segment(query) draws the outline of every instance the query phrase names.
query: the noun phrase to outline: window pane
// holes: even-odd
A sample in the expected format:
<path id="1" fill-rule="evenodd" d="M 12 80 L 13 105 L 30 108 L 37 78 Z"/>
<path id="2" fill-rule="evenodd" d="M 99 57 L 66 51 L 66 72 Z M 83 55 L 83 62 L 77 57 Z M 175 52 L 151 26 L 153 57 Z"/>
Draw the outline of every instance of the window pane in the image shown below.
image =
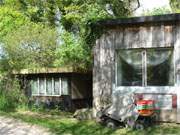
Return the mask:
<path id="1" fill-rule="evenodd" d="M 44 78 L 39 78 L 39 93 L 40 95 L 44 95 L 45 93 L 45 83 Z"/>
<path id="2" fill-rule="evenodd" d="M 46 81 L 46 91 L 48 95 L 51 95 L 52 93 L 52 78 L 47 78 Z"/>
<path id="3" fill-rule="evenodd" d="M 37 79 L 33 79 L 32 81 L 31 79 L 31 90 L 32 94 L 38 94 L 38 86 Z"/>
<path id="4" fill-rule="evenodd" d="M 55 95 L 59 95 L 60 84 L 59 83 L 59 78 L 55 78 L 54 81 L 54 93 Z"/>
<path id="5" fill-rule="evenodd" d="M 166 86 L 173 85 L 174 80 L 173 67 L 173 60 L 172 62 L 173 56 L 173 50 L 171 49 L 151 49 L 147 51 L 147 85 L 152 86 Z"/>
<path id="6" fill-rule="evenodd" d="M 61 81 L 61 91 L 62 93 L 60 94 L 64 95 L 68 95 L 69 93 L 68 84 L 68 80 L 66 78 L 62 78 Z"/>
<path id="7" fill-rule="evenodd" d="M 142 86 L 142 51 L 140 50 L 122 50 L 118 52 L 117 69 L 117 86 Z"/>

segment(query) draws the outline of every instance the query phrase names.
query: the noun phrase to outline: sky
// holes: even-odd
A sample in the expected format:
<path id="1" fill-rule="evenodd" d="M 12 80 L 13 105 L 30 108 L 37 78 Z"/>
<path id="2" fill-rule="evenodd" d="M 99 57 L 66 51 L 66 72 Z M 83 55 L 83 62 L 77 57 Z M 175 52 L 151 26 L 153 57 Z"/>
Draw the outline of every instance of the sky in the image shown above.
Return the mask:
<path id="1" fill-rule="evenodd" d="M 157 8 L 167 6 L 165 7 L 170 8 L 169 4 L 169 0 L 139 0 L 141 5 L 141 6 L 138 10 L 137 8 L 136 14 L 139 15 L 141 14 L 143 10 L 145 10 L 149 9 L 150 10 L 154 8 Z"/>

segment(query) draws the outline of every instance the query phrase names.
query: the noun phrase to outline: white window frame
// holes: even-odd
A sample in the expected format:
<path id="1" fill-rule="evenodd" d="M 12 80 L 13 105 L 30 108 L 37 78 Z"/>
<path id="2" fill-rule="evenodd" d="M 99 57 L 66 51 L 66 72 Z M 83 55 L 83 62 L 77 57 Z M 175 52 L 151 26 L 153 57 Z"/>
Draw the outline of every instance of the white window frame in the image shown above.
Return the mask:
<path id="1" fill-rule="evenodd" d="M 38 94 L 33 94 L 32 92 L 32 96 L 58 96 L 62 96 L 62 90 L 63 92 L 62 87 L 62 83 L 61 85 L 62 81 L 62 78 L 64 77 L 59 77 L 59 94 L 58 94 L 55 95 L 54 92 L 55 94 L 54 89 L 54 79 L 52 76 L 51 80 L 52 82 L 51 87 L 52 93 L 51 91 L 52 94 L 47 94 L 46 87 L 47 89 L 46 83 L 47 79 L 48 78 L 44 77 L 45 88 L 44 91 L 45 89 L 45 94 L 43 95 L 40 94 L 40 88 L 39 77 L 37 77 L 37 86 L 38 84 L 37 89 Z M 68 87 L 68 96 L 69 94 L 69 86 Z M 67 77 L 67 82 L 69 85 L 68 81 L 69 80 Z"/>

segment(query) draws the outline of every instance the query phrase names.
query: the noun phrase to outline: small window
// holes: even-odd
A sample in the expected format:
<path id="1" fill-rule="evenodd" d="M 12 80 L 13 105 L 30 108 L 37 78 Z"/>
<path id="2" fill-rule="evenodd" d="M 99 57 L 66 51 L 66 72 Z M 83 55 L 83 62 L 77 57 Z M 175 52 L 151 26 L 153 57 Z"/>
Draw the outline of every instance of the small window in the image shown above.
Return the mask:
<path id="1" fill-rule="evenodd" d="M 60 93 L 59 92 L 60 88 L 60 84 L 59 81 L 60 83 L 59 78 L 54 78 L 54 95 L 59 95 Z"/>
<path id="2" fill-rule="evenodd" d="M 37 79 L 34 79 L 30 82 L 32 94 L 35 94 L 33 95 L 38 94 L 38 83 Z"/>
<path id="3" fill-rule="evenodd" d="M 39 95 L 48 96 L 65 95 L 69 95 L 69 91 L 68 80 L 67 78 L 41 78 L 43 77 L 31 80 L 31 87 L 32 95 Z"/>
<path id="4" fill-rule="evenodd" d="M 64 78 L 62 78 L 61 81 L 61 94 L 64 95 L 68 95 L 69 93 L 68 83 L 68 79 Z"/>

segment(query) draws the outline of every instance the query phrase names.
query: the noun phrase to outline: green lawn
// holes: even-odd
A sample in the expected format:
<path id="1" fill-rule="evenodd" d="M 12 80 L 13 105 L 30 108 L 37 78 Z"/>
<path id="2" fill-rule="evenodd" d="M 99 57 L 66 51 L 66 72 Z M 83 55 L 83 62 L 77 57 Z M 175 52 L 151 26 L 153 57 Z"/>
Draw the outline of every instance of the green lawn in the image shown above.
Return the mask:
<path id="1" fill-rule="evenodd" d="M 69 113 L 69 114 L 62 112 L 57 113 L 53 114 L 49 112 L 40 113 L 40 112 L 20 111 L 16 111 L 18 112 L 0 112 L 0 115 L 4 115 L 10 117 L 16 118 L 17 119 L 21 119 L 21 120 L 32 124 L 36 124 L 51 129 L 49 130 L 58 135 L 142 135 L 169 135 L 173 135 L 180 134 L 180 126 L 179 124 L 175 124 L 169 123 L 157 125 L 152 128 L 149 128 L 144 131 L 136 131 L 128 129 L 123 128 L 123 129 L 112 130 L 104 127 L 98 124 L 94 121 L 93 120 L 85 121 L 79 121 L 73 118 L 72 119 L 72 114 Z"/>

